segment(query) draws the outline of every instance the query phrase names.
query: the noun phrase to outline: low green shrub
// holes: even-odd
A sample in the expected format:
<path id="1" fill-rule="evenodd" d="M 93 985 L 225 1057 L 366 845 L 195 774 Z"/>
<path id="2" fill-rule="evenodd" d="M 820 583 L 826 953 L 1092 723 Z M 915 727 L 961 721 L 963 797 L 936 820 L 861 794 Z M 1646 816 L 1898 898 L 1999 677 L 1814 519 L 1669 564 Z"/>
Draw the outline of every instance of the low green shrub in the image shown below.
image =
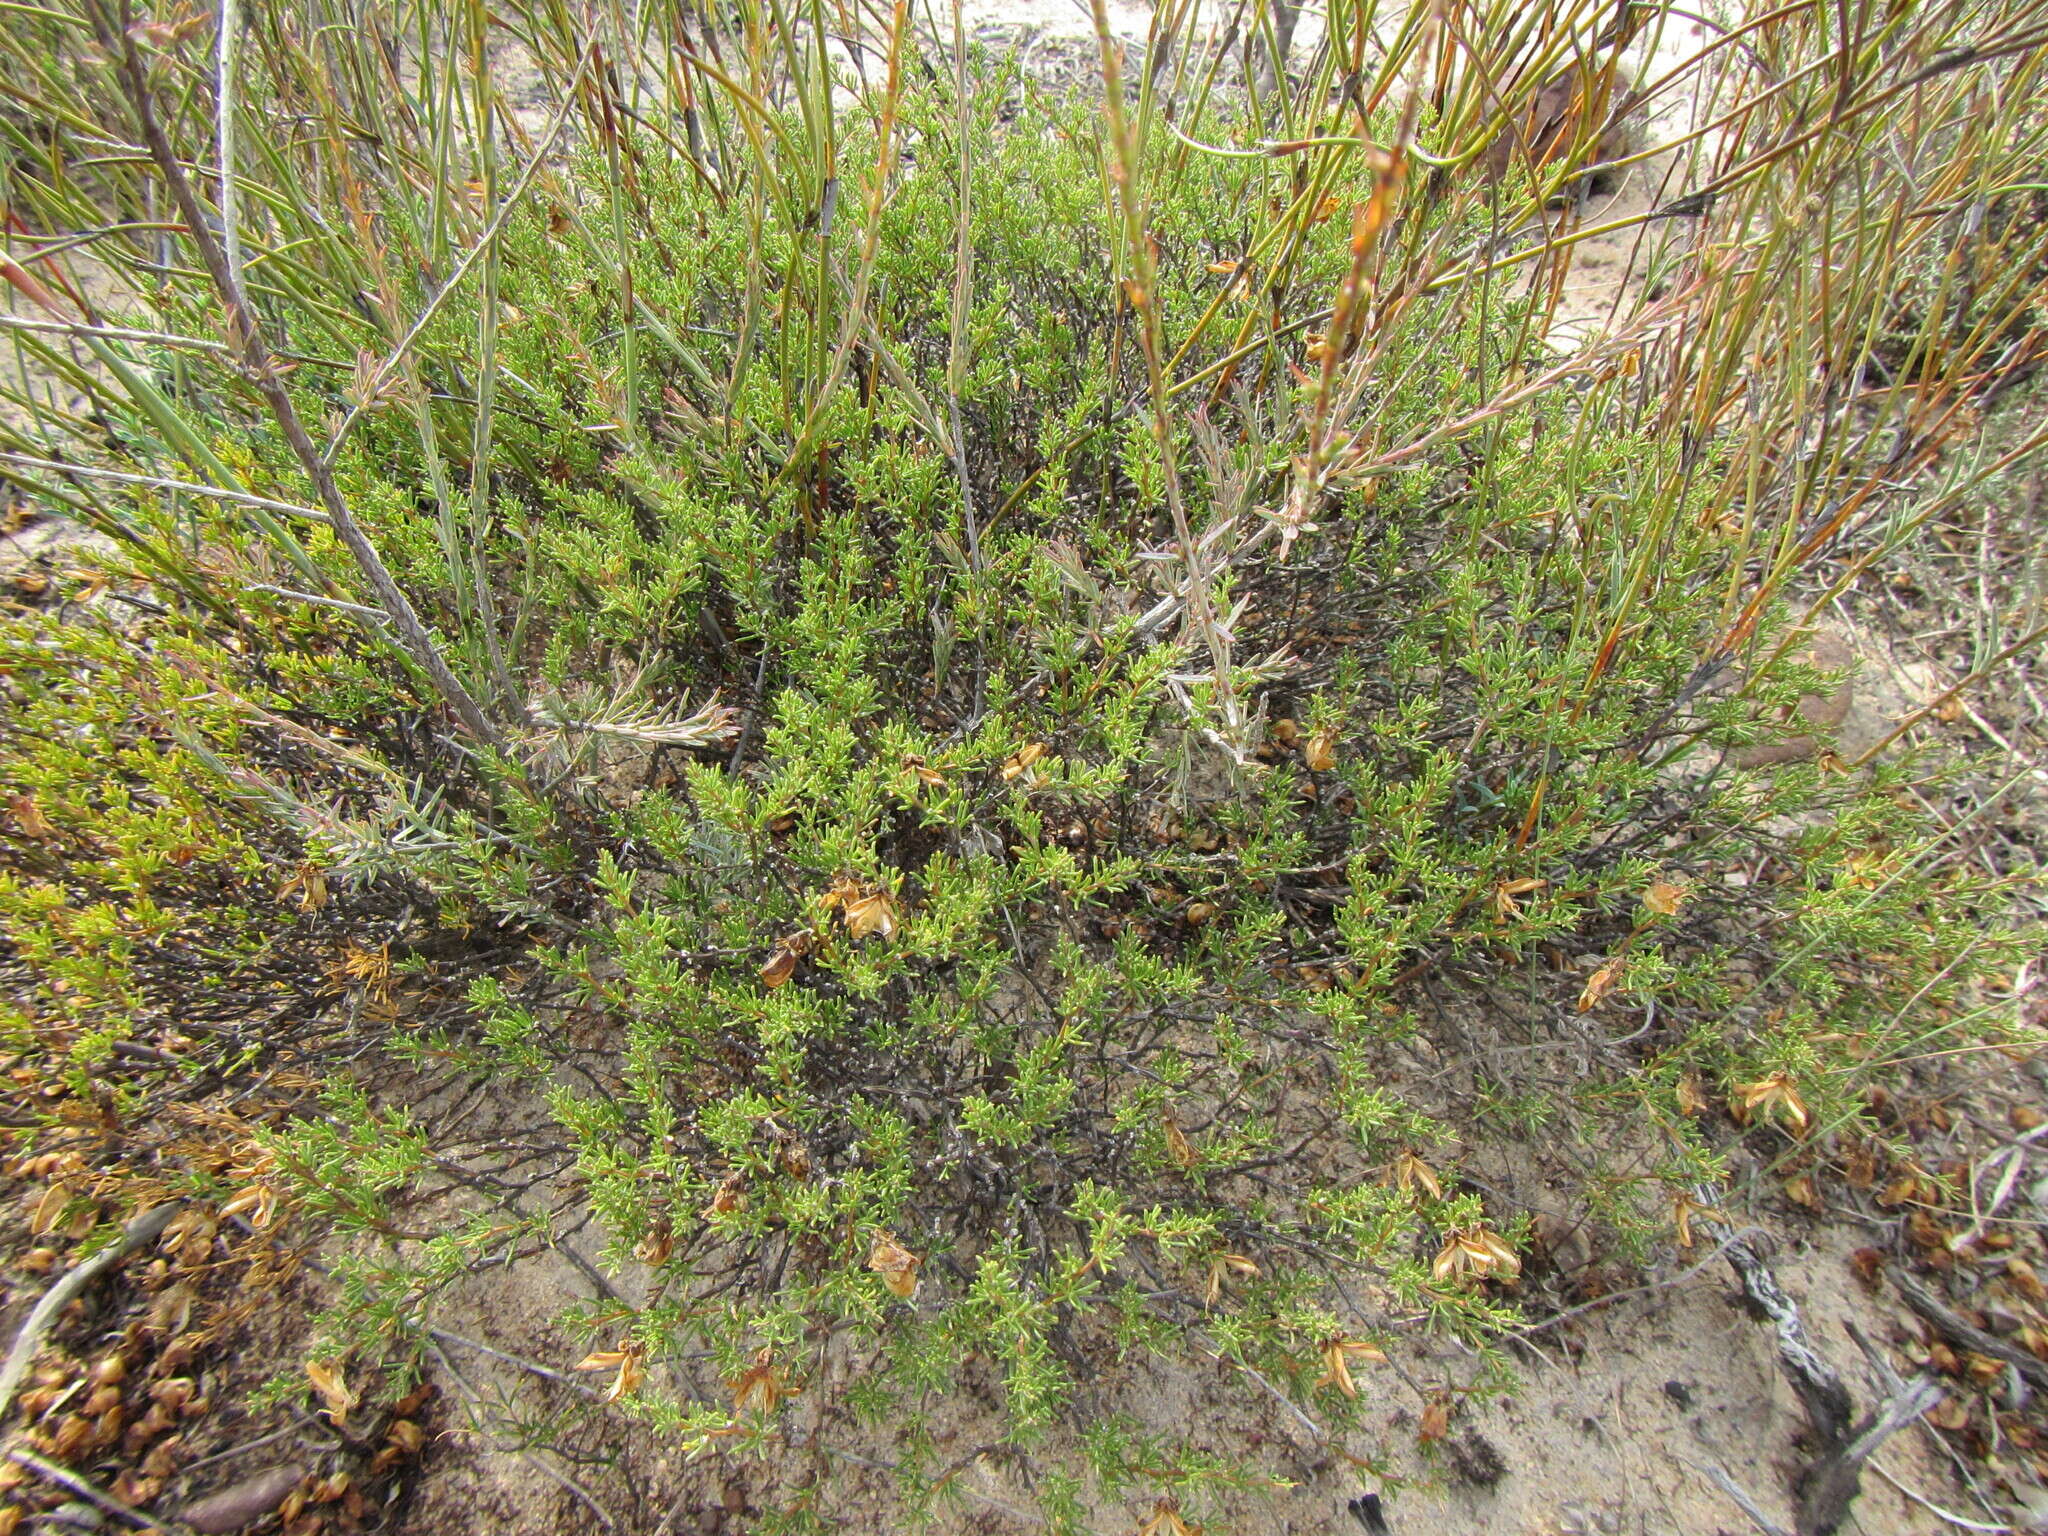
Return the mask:
<path id="1" fill-rule="evenodd" d="M 358 245 L 293 247 L 294 204 L 248 204 L 256 307 L 289 350 L 295 411 L 334 432 L 336 486 L 503 735 L 466 741 L 376 615 L 332 526 L 184 491 L 43 476 L 125 542 L 125 573 L 166 607 L 128 627 L 10 618 L 0 633 L 17 702 L 0 769 L 15 824 L 0 910 L 36 989 L 21 1041 L 59 1021 L 79 1070 L 143 1016 L 142 958 L 198 947 L 222 970 L 271 941 L 261 914 L 297 910 L 340 944 L 354 913 L 413 909 L 375 963 L 333 972 L 383 1059 L 541 1111 L 575 1206 L 552 1219 L 486 1178 L 436 1190 L 435 1237 L 409 1231 L 401 1212 L 444 1168 L 406 1104 L 337 1066 L 325 1108 L 269 1141 L 302 1206 L 338 1239 L 330 1347 L 403 1357 L 449 1282 L 589 1215 L 611 1284 L 572 1314 L 625 1411 L 691 1448 L 761 1445 L 834 1347 L 858 1354 L 847 1405 L 906 1426 L 975 1359 L 1000 1377 L 1005 1434 L 1027 1444 L 1061 1424 L 1104 1361 L 1222 1358 L 1332 1425 L 1408 1328 L 1450 1331 L 1477 1349 L 1472 1387 L 1505 1378 L 1497 1343 L 1542 1255 L 1530 1208 L 1476 1163 L 1579 1147 L 1571 1201 L 1638 1258 L 1668 1241 L 1743 1123 L 1772 1157 L 1864 1124 L 1862 1093 L 1899 1056 L 1996 1035 L 2002 885 L 1954 867 L 1912 796 L 1909 760 L 1737 768 L 1737 749 L 1797 733 L 1795 701 L 1836 681 L 1792 660 L 1798 622 L 1761 519 L 1785 515 L 1740 416 L 1677 430 L 1675 353 L 1647 332 L 1560 367 L 1525 288 L 1488 273 L 1435 282 L 1498 236 L 1498 201 L 1408 196 L 1388 156 L 1215 154 L 1141 109 L 1132 176 L 1080 100 L 1049 99 L 992 65 L 964 100 L 927 70 L 896 70 L 825 127 L 823 97 L 736 109 L 760 157 L 692 155 L 646 123 L 595 135 L 508 212 L 481 279 L 446 285 L 451 238 L 357 212 Z M 99 406 L 120 428 L 97 462 L 197 475 L 289 507 L 319 500 L 288 440 L 235 369 L 138 341 Z M 1100 1483 L 1228 1484 L 1229 1470 L 1146 1450 L 1091 1414 L 1084 1451 Z M 1197 508 L 1213 633 L 1182 619 L 1174 497 Z M 191 281 L 166 286 L 154 322 L 177 336 L 219 334 L 218 297 Z M 1319 481 L 1311 518 L 1272 535 L 1311 458 L 1355 449 L 1366 471 Z M 1163 454 L 1143 355 L 1149 322 L 1180 350 Z M 334 211 L 386 165 L 364 149 L 304 199 Z M 1135 266 L 1118 200 L 1137 185 L 1149 251 Z M 439 306 L 385 378 L 375 362 L 429 300 Z M 466 1006 L 410 1018 L 406 1000 L 455 983 Z M 1375 107 L 1370 136 L 1404 146 L 1398 103 Z M 905 1428 L 907 1484 L 932 1468 Z"/>

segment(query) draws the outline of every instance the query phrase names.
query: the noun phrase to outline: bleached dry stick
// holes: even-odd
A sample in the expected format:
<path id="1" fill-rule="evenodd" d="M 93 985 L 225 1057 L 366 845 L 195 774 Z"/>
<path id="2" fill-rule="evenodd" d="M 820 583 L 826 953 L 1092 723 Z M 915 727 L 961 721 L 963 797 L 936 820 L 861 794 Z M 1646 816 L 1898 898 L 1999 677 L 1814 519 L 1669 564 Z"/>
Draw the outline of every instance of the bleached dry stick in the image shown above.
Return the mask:
<path id="1" fill-rule="evenodd" d="M 99 1276 L 137 1248 L 160 1236 L 176 1211 L 176 1202 L 165 1202 L 133 1218 L 117 1240 L 78 1263 L 44 1293 L 18 1331 L 4 1366 L 0 1368 L 0 1421 L 4 1419 L 19 1386 L 57 1316 Z"/>

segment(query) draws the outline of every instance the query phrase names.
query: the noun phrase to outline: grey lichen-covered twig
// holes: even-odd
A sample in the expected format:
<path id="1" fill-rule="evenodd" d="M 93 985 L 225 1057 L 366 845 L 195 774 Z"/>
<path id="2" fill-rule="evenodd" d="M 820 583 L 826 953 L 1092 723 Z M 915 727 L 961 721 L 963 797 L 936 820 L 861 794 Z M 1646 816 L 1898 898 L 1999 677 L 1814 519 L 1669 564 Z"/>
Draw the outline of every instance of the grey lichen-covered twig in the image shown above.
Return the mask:
<path id="1" fill-rule="evenodd" d="M 1755 1246 L 1745 1238 L 1733 1237 L 1719 1222 L 1708 1222 L 1741 1282 L 1746 1299 L 1774 1327 L 1780 1368 L 1802 1401 L 1815 1442 L 1815 1456 L 1797 1481 L 1795 1517 L 1796 1536 L 1832 1536 L 1844 1522 L 1860 1490 L 1863 1467 L 1888 1438 L 1941 1401 L 1943 1389 L 1932 1378 L 1901 1379 L 1879 1350 L 1855 1336 L 1876 1370 L 1887 1396 L 1880 1406 L 1859 1420 L 1849 1388 L 1809 1335 L 1800 1307 L 1784 1291 Z M 1764 1531 L 1778 1536 L 1778 1530 L 1719 1467 L 1706 1472 Z M 1719 1191 L 1702 1187 L 1694 1197 L 1713 1209 Z"/>

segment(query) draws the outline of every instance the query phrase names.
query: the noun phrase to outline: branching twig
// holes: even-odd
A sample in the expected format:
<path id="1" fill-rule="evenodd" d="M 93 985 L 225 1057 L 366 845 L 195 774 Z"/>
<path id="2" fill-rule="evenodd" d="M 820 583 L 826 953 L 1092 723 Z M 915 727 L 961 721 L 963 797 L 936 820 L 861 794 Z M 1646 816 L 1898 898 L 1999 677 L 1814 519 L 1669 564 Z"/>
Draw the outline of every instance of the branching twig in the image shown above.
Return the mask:
<path id="1" fill-rule="evenodd" d="M 1675 1275 L 1619 1291 L 1605 1294 L 1533 1323 L 1518 1327 L 1513 1331 L 1517 1337 L 1525 1339 L 1581 1315 L 1625 1300 L 1674 1288 L 1707 1268 L 1723 1256 L 1732 1244 L 1760 1233 L 1760 1228 L 1746 1227 L 1724 1238 L 1713 1251 L 1693 1265 Z"/>
<path id="2" fill-rule="evenodd" d="M 2048 1391 L 2048 1366 L 2023 1350 L 1972 1325 L 1911 1276 L 1895 1273 L 1891 1278 L 1896 1289 L 1913 1310 L 1953 1341 L 1972 1351 L 2001 1361 L 2011 1366 L 2035 1387 Z"/>
<path id="3" fill-rule="evenodd" d="M 616 1534 L 621 1531 L 620 1525 L 578 1481 L 559 1469 L 535 1450 L 524 1447 L 512 1447 L 513 1452 L 523 1461 L 564 1488 L 588 1508 L 606 1529 Z M 481 1414 L 482 1396 L 454 1366 L 436 1341 L 429 1337 L 428 1347 L 461 1391 L 466 1414 L 473 1428 L 487 1437 L 496 1439 Z"/>
<path id="4" fill-rule="evenodd" d="M 429 1326 L 425 1331 L 436 1340 L 470 1349 L 529 1372 L 594 1400 L 602 1400 L 603 1394 L 572 1375 L 442 1328 Z"/>
<path id="5" fill-rule="evenodd" d="M 1776 1332 L 1780 1367 L 1803 1402 L 1818 1452 L 1799 1480 L 1796 1525 L 1797 1536 L 1834 1536 L 1860 1491 L 1862 1468 L 1885 1440 L 1939 1402 L 1944 1391 L 1931 1377 L 1904 1380 L 1859 1337 L 1858 1341 L 1880 1366 L 1887 1398 L 1879 1408 L 1857 1422 L 1849 1389 L 1809 1336 L 1799 1306 L 1786 1295 L 1757 1251 L 1745 1240 L 1729 1238 L 1725 1226 L 1710 1222 L 1751 1303 L 1771 1321 Z M 1774 1529 L 1718 1468 L 1708 1468 L 1707 1473 L 1766 1531 Z M 1711 1208 L 1719 1192 L 1707 1186 L 1695 1196 Z"/>
<path id="6" fill-rule="evenodd" d="M 1689 1463 L 1706 1476 L 1725 1494 L 1736 1503 L 1765 1536 L 1792 1536 L 1767 1517 L 1750 1496 L 1726 1471 L 1717 1465 L 1710 1463 L 1703 1466 Z"/>
<path id="7" fill-rule="evenodd" d="M 2007 1536 L 2016 1529 L 2008 1524 L 1997 1524 L 1972 1520 L 1935 1504 L 1913 1490 L 1880 1464 L 1872 1460 L 1869 1468 L 1905 1498 L 1929 1511 L 1944 1521 L 1964 1530 L 1987 1533 L 1991 1536 Z"/>

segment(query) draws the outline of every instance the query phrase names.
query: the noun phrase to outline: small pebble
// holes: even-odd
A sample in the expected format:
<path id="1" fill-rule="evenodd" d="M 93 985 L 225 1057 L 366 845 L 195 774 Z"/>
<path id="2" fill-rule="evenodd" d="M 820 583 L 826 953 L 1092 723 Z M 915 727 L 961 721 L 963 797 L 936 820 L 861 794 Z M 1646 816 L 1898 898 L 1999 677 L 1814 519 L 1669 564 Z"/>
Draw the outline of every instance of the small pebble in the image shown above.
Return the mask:
<path id="1" fill-rule="evenodd" d="M 1560 1536 L 1618 1536 L 1622 1528 L 1622 1518 L 1619 1510 L 1603 1506 L 1592 1506 L 1574 1501 L 1559 1506 L 1557 1525 Z"/>

